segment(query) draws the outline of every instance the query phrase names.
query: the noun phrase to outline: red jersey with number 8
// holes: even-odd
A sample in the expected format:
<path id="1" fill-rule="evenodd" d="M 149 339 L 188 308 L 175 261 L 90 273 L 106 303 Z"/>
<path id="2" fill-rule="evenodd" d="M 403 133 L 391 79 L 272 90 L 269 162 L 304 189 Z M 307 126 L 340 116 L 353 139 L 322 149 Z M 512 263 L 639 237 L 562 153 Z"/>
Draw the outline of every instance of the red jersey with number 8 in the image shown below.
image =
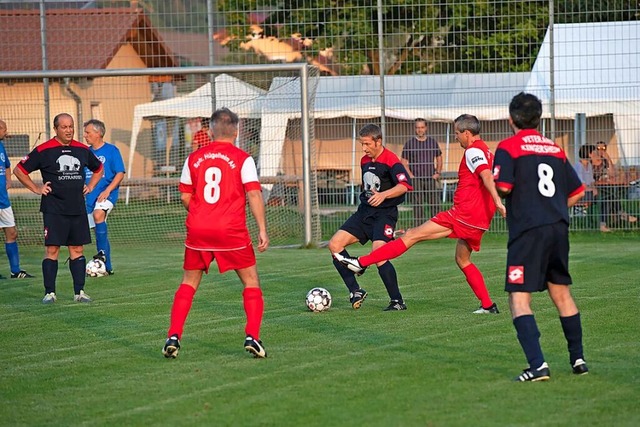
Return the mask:
<path id="1" fill-rule="evenodd" d="M 229 143 L 215 142 L 190 154 L 185 162 L 180 179 L 179 192 L 192 194 L 186 221 L 187 232 L 185 246 L 192 249 L 220 251 L 241 249 L 252 244 L 246 224 L 246 192 L 254 190 L 261 191 L 254 160 L 249 154 Z"/>

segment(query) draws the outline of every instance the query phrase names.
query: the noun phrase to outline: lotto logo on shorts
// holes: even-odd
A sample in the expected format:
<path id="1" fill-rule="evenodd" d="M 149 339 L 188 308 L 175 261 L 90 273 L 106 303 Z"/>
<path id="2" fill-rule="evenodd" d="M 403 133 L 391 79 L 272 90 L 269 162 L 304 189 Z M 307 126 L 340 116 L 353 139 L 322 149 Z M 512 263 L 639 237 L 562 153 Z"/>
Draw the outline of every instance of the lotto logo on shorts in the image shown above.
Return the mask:
<path id="1" fill-rule="evenodd" d="M 513 284 L 524 284 L 524 267 L 522 266 L 509 266 L 508 269 L 508 283 Z"/>
<path id="2" fill-rule="evenodd" d="M 393 227 L 392 227 L 389 225 L 385 225 L 385 227 L 384 232 L 385 236 L 390 238 L 393 237 L 394 232 Z"/>

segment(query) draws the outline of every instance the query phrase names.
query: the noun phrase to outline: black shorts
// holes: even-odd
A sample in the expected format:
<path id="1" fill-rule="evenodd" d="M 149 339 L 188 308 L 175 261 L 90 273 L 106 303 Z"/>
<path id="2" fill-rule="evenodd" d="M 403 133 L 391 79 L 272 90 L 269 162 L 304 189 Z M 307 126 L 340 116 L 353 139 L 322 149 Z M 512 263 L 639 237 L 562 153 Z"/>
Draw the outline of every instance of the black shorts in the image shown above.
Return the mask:
<path id="1" fill-rule="evenodd" d="M 383 208 L 376 208 L 361 204 L 358 208 L 358 210 L 339 228 L 358 238 L 359 242 L 363 245 L 369 241 L 381 241 L 388 242 L 392 240 L 398 217 L 398 210 L 395 206 Z"/>
<path id="2" fill-rule="evenodd" d="M 540 292 L 547 289 L 547 282 L 558 284 L 570 285 L 572 281 L 568 268 L 569 246 L 568 225 L 562 221 L 557 223 L 533 228 L 526 231 L 508 244 L 507 265 L 505 291 L 510 292 Z"/>
<path id="3" fill-rule="evenodd" d="M 48 213 L 43 213 L 44 230 L 45 242 L 45 246 L 79 246 L 91 243 L 91 236 L 89 227 L 87 214 L 75 215 L 64 215 Z"/>

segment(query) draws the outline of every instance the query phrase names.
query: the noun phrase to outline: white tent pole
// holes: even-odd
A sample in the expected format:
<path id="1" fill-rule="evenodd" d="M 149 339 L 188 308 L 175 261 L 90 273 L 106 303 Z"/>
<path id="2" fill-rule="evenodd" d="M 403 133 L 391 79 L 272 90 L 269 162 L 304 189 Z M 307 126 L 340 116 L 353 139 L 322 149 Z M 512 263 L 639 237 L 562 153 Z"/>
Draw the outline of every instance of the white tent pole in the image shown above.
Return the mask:
<path id="1" fill-rule="evenodd" d="M 349 199 L 350 205 L 355 205 L 355 184 L 354 179 L 356 171 L 356 142 L 357 134 L 356 123 L 356 119 L 354 116 L 353 120 L 352 133 L 352 169 L 350 178 L 349 191 Z"/>
<path id="2" fill-rule="evenodd" d="M 443 168 L 444 169 L 448 166 L 449 160 L 450 136 L 451 138 L 451 123 L 449 122 L 447 123 L 446 132 L 446 139 L 445 158 Z M 443 204 L 446 200 L 446 198 L 447 184 L 446 179 L 443 179 L 442 200 Z"/>

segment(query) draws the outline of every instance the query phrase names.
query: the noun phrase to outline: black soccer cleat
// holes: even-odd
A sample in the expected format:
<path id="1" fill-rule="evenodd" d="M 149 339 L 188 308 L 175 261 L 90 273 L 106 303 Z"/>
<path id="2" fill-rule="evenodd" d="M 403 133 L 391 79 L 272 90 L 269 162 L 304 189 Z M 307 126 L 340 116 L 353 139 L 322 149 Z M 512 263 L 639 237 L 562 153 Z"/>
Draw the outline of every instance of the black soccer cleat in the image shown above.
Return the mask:
<path id="1" fill-rule="evenodd" d="M 358 258 L 346 256 L 344 256 L 338 253 L 333 253 L 334 258 L 354 273 L 359 276 L 365 272 L 367 267 L 362 267 L 359 262 Z"/>
<path id="2" fill-rule="evenodd" d="M 367 292 L 364 289 L 360 288 L 355 291 L 356 292 L 350 293 L 350 302 L 354 310 L 355 309 L 356 310 L 360 308 L 363 302 L 367 296 Z"/>
<path id="3" fill-rule="evenodd" d="M 267 353 L 260 340 L 257 340 L 248 334 L 245 339 L 244 346 L 245 350 L 250 353 L 256 358 L 267 358 Z"/>
<path id="4" fill-rule="evenodd" d="M 522 374 L 515 378 L 514 381 L 519 382 L 531 382 L 546 381 L 550 379 L 550 369 L 545 361 L 539 368 L 535 369 L 528 368 L 524 370 Z"/>
<path id="5" fill-rule="evenodd" d="M 573 363 L 572 368 L 574 374 L 579 375 L 583 375 L 588 374 L 589 371 L 586 362 L 581 358 L 579 358 Z"/>
<path id="6" fill-rule="evenodd" d="M 389 304 L 386 308 L 383 309 L 383 311 L 398 311 L 407 310 L 407 306 L 406 305 L 403 301 L 395 300 L 391 300 Z"/>
<path id="7" fill-rule="evenodd" d="M 23 270 L 18 271 L 20 272 L 15 273 L 11 273 L 11 276 L 9 276 L 13 279 L 21 279 L 34 278 L 34 276 L 30 274 Z"/>
<path id="8" fill-rule="evenodd" d="M 166 340 L 165 344 L 162 350 L 162 352 L 165 358 L 176 358 L 178 354 L 180 347 L 180 342 L 178 336 L 174 334 Z"/>
<path id="9" fill-rule="evenodd" d="M 496 303 L 494 303 L 489 307 L 484 309 L 481 305 L 479 309 L 478 309 L 473 312 L 475 314 L 499 314 L 499 311 Z"/>
<path id="10" fill-rule="evenodd" d="M 97 254 L 92 257 L 93 259 L 100 260 L 105 263 L 106 263 L 106 255 L 104 251 L 103 250 L 99 250 Z"/>

